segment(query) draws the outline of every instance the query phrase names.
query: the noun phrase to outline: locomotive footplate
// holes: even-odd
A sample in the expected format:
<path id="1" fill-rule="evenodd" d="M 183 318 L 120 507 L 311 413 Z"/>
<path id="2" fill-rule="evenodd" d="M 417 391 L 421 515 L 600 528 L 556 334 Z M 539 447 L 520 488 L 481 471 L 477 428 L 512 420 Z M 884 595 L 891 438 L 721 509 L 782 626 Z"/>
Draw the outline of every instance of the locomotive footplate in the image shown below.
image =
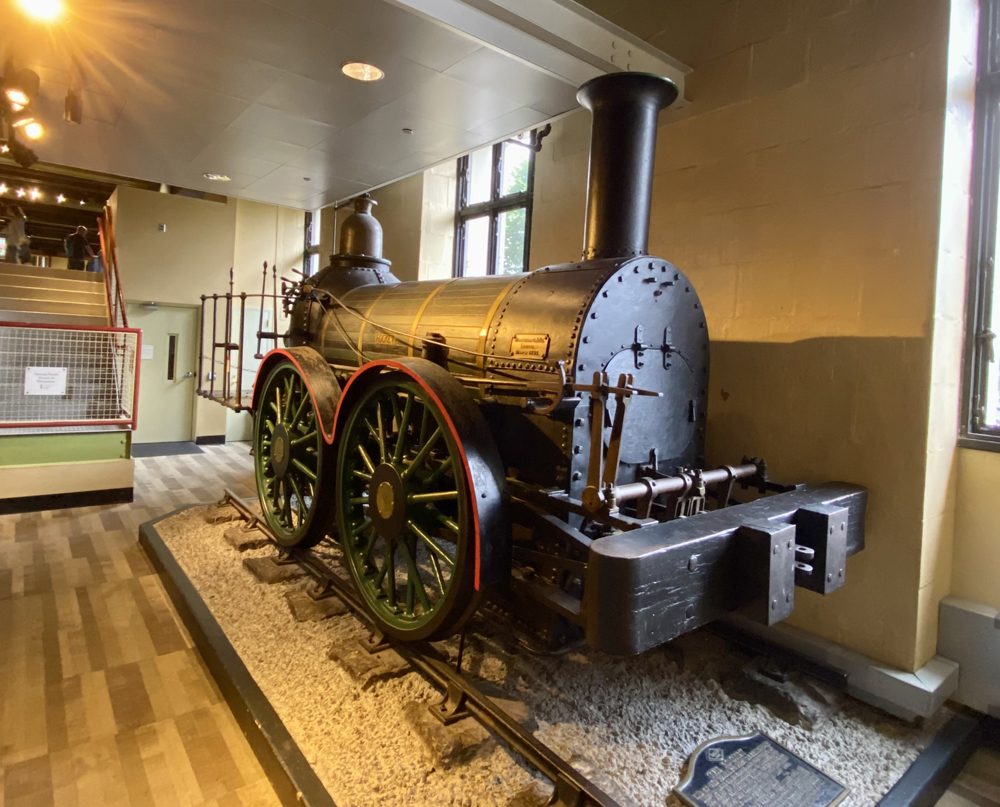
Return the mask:
<path id="1" fill-rule="evenodd" d="M 586 636 L 589 646 L 613 654 L 637 654 L 736 610 L 769 626 L 792 614 L 795 586 L 826 594 L 843 585 L 846 557 L 864 549 L 864 519 L 867 500 L 866 488 L 844 483 L 806 486 L 743 504 L 603 537 L 590 544 L 585 589 Z"/>

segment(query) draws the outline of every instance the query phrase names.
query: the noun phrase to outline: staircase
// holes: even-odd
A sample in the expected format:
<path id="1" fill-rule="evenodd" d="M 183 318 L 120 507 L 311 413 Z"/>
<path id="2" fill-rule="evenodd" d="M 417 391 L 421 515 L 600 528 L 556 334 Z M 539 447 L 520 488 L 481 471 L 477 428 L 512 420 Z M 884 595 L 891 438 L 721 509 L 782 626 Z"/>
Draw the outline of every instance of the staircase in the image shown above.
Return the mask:
<path id="1" fill-rule="evenodd" d="M 45 268 L 0 262 L 0 321 L 23 323 L 102 326 L 107 327 L 110 323 L 104 274 L 63 269 Z"/>

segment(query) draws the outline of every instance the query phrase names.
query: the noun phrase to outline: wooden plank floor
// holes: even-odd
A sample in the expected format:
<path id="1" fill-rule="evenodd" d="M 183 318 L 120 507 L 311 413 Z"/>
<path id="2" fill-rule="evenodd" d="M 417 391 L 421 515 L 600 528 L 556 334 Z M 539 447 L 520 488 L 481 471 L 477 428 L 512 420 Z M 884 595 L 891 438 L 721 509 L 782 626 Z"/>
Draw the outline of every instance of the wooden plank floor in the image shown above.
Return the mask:
<path id="1" fill-rule="evenodd" d="M 984 747 L 978 749 L 938 803 L 936 807 L 1000 807 L 1000 748 Z"/>
<path id="2" fill-rule="evenodd" d="M 219 500 L 224 486 L 243 496 L 254 495 L 252 469 L 247 445 L 207 446 L 204 454 L 136 459 L 135 500 L 132 504 L 0 516 L 0 807 L 88 807 L 102 805 L 129 807 L 277 807 L 277 799 L 136 540 L 138 524 L 182 506 Z M 1000 807 L 1000 751 L 980 749 L 937 807 Z"/>
<path id="3" fill-rule="evenodd" d="M 218 500 L 225 486 L 246 497 L 253 494 L 252 467 L 247 445 L 208 446 L 203 454 L 136 459 L 135 500 L 132 504 L 0 516 L 0 807 L 88 807 L 98 805 L 177 807 L 269 807 L 279 804 L 270 785 L 136 540 L 138 524 L 182 506 Z"/>

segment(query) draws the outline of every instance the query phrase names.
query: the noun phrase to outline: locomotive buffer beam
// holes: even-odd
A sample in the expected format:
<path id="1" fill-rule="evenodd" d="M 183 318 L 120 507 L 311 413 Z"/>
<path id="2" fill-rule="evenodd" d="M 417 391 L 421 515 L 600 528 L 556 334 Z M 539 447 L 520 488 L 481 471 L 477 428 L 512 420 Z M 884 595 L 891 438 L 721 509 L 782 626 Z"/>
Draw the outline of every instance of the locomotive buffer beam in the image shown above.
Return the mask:
<path id="1" fill-rule="evenodd" d="M 514 718 L 480 690 L 431 646 L 422 642 L 408 643 L 390 642 L 376 632 L 369 648 L 372 652 L 390 646 L 443 693 L 442 704 L 450 701 L 459 708 L 463 708 L 487 729 L 520 754 L 540 772 L 555 784 L 552 807 L 621 807 L 618 803 L 528 731 Z M 359 594 L 353 585 L 330 569 L 323 561 L 307 550 L 293 549 L 287 555 L 288 561 L 297 563 L 317 584 L 332 588 L 357 617 L 367 622 L 368 618 Z M 219 504 L 233 506 L 246 522 L 256 523 L 258 529 L 277 546 L 274 536 L 240 498 L 227 489 Z"/>
<path id="2" fill-rule="evenodd" d="M 841 482 L 819 486 L 802 486 L 792 491 L 738 505 L 647 526 L 594 540 L 589 548 L 585 589 L 587 593 L 586 629 L 588 645 L 605 652 L 629 655 L 643 652 L 735 610 L 768 626 L 792 614 L 796 585 L 827 595 L 844 584 L 846 557 L 864 549 L 864 519 L 868 490 Z"/>

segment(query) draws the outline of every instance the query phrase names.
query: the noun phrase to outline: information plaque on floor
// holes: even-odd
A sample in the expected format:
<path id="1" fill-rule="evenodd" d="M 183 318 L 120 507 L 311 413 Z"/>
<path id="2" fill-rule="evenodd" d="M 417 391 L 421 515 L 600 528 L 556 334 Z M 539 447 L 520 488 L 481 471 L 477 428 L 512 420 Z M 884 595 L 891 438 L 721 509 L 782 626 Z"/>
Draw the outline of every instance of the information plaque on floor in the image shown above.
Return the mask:
<path id="1" fill-rule="evenodd" d="M 685 775 L 674 791 L 690 807 L 833 807 L 841 803 L 848 794 L 848 789 L 765 735 L 757 733 L 749 736 L 717 738 L 702 744 L 691 754 Z"/>

